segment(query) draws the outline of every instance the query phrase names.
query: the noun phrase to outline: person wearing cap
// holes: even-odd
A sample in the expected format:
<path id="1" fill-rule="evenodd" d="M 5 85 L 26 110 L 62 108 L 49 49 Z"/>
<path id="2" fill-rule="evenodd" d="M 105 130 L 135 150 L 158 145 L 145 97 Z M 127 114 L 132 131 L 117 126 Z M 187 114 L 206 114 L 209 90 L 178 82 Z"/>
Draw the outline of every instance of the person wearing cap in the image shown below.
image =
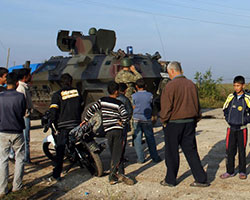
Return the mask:
<path id="1" fill-rule="evenodd" d="M 168 62 L 162 62 L 160 63 L 162 67 L 162 72 L 160 73 L 161 77 L 162 77 L 158 86 L 158 88 L 156 92 L 157 96 L 153 99 L 153 109 L 152 113 L 153 119 L 152 118 L 153 123 L 156 123 L 158 114 L 159 111 L 160 113 L 160 100 L 162 92 L 165 87 L 171 80 L 169 77 L 168 73 L 167 72 L 167 63 L 170 63 Z"/>
<path id="2" fill-rule="evenodd" d="M 89 29 L 89 35 L 96 35 L 97 31 L 96 28 L 93 27 Z"/>
<path id="3" fill-rule="evenodd" d="M 162 68 L 162 72 L 160 73 L 161 77 L 162 77 L 157 90 L 156 94 L 160 96 L 162 92 L 162 91 L 169 82 L 171 79 L 170 79 L 168 74 L 167 71 L 167 64 L 168 62 L 164 63 L 161 63 Z"/>
<path id="4" fill-rule="evenodd" d="M 125 97 L 126 96 L 132 103 L 132 97 L 131 95 L 136 91 L 135 88 L 135 83 L 137 80 L 142 78 L 141 74 L 137 71 L 134 65 L 132 65 L 132 61 L 128 58 L 123 58 L 121 61 L 122 70 L 120 70 L 117 74 L 115 78 L 115 82 L 119 84 L 120 83 L 124 83 L 128 86 Z"/>

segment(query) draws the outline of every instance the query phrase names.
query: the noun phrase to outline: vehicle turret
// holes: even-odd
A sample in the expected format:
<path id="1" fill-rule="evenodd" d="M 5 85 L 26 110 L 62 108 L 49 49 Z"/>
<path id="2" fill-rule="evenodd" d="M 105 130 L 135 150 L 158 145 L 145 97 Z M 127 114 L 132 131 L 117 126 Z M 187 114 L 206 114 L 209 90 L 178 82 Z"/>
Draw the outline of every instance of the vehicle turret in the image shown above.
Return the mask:
<path id="1" fill-rule="evenodd" d="M 103 54 L 108 55 L 114 48 L 116 41 L 116 36 L 114 31 L 112 30 L 101 29 L 97 30 L 94 28 L 90 28 L 89 33 L 89 35 L 83 35 L 82 32 L 77 31 L 73 31 L 70 37 L 68 30 L 62 30 L 58 32 L 57 39 L 57 45 L 60 50 L 64 52 L 69 52 L 73 55 L 80 54 L 84 55 L 91 54 Z"/>

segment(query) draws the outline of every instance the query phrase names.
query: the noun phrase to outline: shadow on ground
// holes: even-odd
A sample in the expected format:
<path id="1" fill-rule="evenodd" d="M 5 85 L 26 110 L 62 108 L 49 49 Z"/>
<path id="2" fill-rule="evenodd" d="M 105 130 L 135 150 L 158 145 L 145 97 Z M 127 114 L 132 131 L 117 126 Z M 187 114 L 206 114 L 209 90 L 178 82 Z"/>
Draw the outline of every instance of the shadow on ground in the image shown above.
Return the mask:
<path id="1" fill-rule="evenodd" d="M 216 177 L 216 174 L 219 168 L 220 163 L 224 160 L 225 156 L 225 154 L 221 154 L 221 152 L 225 151 L 225 140 L 220 140 L 222 141 L 217 142 L 210 150 L 206 156 L 201 160 L 202 165 L 205 169 L 207 166 L 207 170 L 206 170 L 208 178 L 208 182 L 210 183 L 214 181 Z M 177 179 L 177 183 L 179 183 L 181 182 L 192 174 L 191 170 L 188 170 Z"/>
<path id="2" fill-rule="evenodd" d="M 137 169 L 134 171 L 128 174 L 130 176 L 134 178 L 135 178 L 144 171 L 160 163 L 156 163 L 151 160 L 146 141 L 145 136 L 144 138 L 145 142 L 143 145 L 145 158 L 145 163 L 139 165 L 142 165 Z M 125 155 L 128 155 L 128 159 L 129 161 L 128 165 L 132 164 L 137 163 L 137 158 L 136 153 L 134 147 L 130 144 L 132 144 L 132 137 L 131 135 L 128 139 L 128 143 L 131 145 L 129 147 L 127 144 L 126 153 Z M 164 142 L 164 135 L 161 126 L 161 122 L 160 124 L 159 119 L 155 125 L 154 123 L 154 128 L 158 130 L 156 131 L 154 131 L 154 135 L 156 143 L 157 146 L 162 143 Z M 164 145 L 160 145 L 162 146 L 161 148 L 157 150 L 158 154 L 162 159 L 164 162 Z"/>

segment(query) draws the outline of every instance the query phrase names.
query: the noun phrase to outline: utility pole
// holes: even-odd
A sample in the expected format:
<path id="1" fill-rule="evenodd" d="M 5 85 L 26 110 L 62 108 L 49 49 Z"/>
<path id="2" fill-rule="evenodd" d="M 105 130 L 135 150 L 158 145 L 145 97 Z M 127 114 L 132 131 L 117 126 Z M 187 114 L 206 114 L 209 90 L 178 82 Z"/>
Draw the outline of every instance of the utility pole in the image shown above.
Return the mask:
<path id="1" fill-rule="evenodd" d="M 6 67 L 7 69 L 8 67 L 9 60 L 10 52 L 10 48 L 8 48 L 7 60 Z"/>

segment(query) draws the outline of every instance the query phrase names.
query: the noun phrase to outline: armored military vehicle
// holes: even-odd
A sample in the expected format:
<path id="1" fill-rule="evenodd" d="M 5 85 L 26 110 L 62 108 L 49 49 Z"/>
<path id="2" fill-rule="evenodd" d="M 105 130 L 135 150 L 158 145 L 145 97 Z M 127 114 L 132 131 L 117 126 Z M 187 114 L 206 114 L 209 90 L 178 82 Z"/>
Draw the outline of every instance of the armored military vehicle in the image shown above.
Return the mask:
<path id="1" fill-rule="evenodd" d="M 80 32 L 73 31 L 69 36 L 69 31 L 63 30 L 59 31 L 57 37 L 57 45 L 60 50 L 64 52 L 69 52 L 69 56 L 65 57 L 60 56 L 52 57 L 34 72 L 32 78 L 32 97 L 35 109 L 41 113 L 43 113 L 48 109 L 51 99 L 52 94 L 60 88 L 59 80 L 62 73 L 68 73 L 72 75 L 73 79 L 73 86 L 77 87 L 82 94 L 86 106 L 103 96 L 108 95 L 107 88 L 107 83 L 115 78 L 116 74 L 121 70 L 120 62 L 122 58 L 129 57 L 132 61 L 137 70 L 145 80 L 147 85 L 146 89 L 154 94 L 156 93 L 161 76 L 161 66 L 158 61 L 160 57 L 159 53 L 152 55 L 133 54 L 132 47 L 128 47 L 126 53 L 120 49 L 116 52 L 113 51 L 116 41 L 116 35 L 114 31 L 110 30 L 90 28 L 89 35 L 84 35 Z"/>

